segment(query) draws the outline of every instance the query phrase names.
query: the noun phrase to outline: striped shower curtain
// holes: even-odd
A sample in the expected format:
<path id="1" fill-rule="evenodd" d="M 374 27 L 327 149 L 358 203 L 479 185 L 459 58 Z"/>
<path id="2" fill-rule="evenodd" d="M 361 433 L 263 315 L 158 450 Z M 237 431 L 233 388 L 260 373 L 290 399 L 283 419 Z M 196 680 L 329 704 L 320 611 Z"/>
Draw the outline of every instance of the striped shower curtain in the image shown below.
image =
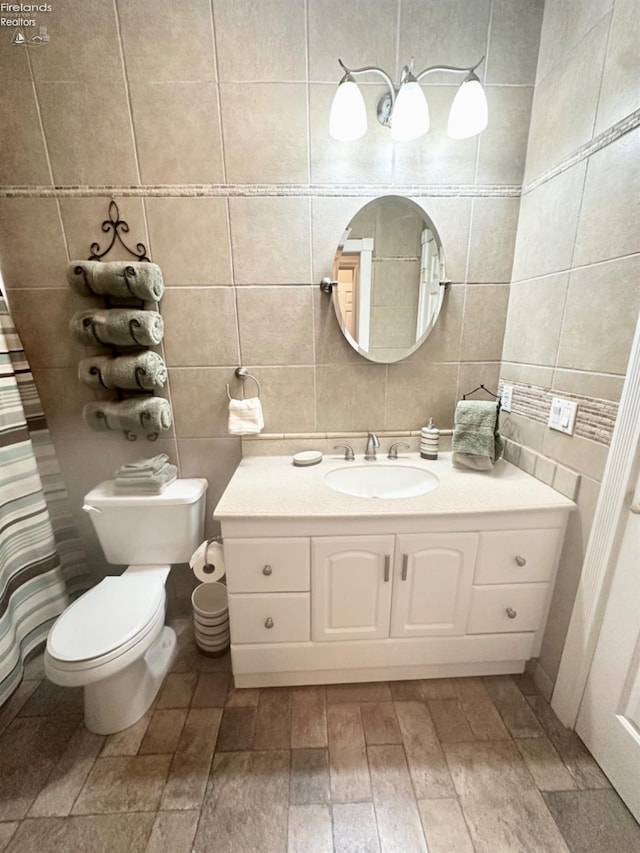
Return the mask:
<path id="1" fill-rule="evenodd" d="M 45 640 L 52 623 L 72 598 L 92 584 L 89 569 L 76 527 L 73 521 L 56 456 L 30 369 L 4 299 L 0 295 L 0 706 L 8 698 L 22 678 L 24 660 L 28 653 Z"/>

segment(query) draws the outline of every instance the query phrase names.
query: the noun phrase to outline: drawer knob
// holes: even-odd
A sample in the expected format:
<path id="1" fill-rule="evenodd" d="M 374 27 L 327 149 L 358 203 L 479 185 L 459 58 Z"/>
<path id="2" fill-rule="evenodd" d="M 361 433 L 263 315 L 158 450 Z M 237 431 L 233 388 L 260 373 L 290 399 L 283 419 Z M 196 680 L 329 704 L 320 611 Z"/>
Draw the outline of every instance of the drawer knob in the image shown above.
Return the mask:
<path id="1" fill-rule="evenodd" d="M 515 559 L 516 564 L 520 567 L 522 567 L 527 564 L 526 563 L 526 559 L 524 557 L 520 556 L 516 556 Z"/>
<path id="2" fill-rule="evenodd" d="M 262 573 L 266 576 L 268 576 L 272 574 L 272 567 L 268 564 L 266 564 L 263 568 Z"/>
<path id="3" fill-rule="evenodd" d="M 265 624 L 265 628 L 270 629 L 274 627 L 274 623 L 272 618 L 268 617 L 265 621 L 264 626 Z"/>
<path id="4" fill-rule="evenodd" d="M 507 614 L 510 619 L 515 619 L 517 616 L 517 612 L 512 608 L 507 606 L 506 611 Z"/>

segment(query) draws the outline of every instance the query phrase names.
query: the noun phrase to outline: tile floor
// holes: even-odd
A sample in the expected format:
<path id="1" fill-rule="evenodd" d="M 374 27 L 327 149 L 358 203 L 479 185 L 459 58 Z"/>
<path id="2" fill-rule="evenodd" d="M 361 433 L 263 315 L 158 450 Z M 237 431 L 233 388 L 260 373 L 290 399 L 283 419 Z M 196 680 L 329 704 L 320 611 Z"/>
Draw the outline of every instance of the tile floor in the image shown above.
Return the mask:
<path id="1" fill-rule="evenodd" d="M 227 851 L 232 853 L 384 851 L 446 853 L 557 853 L 639 853 L 640 829 L 576 735 L 563 728 L 527 676 L 454 679 L 316 687 L 234 690 L 227 658 L 209 659 L 197 654 L 188 619 L 176 619 L 181 652 L 151 711 L 129 730 L 105 738 L 88 733 L 81 721 L 81 691 L 59 688 L 42 679 L 42 659 L 34 658 L 18 691 L 0 711 L 0 851 L 8 853 L 137 853 Z"/>

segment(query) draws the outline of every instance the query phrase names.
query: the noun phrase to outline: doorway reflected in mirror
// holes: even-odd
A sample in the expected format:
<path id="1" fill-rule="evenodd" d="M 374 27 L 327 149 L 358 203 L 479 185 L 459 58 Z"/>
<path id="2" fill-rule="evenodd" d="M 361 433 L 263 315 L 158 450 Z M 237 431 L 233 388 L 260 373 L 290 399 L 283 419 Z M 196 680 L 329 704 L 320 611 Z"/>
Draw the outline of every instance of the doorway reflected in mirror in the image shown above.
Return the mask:
<path id="1" fill-rule="evenodd" d="M 444 261 L 441 241 L 431 220 L 415 202 L 398 196 L 386 196 L 371 201 L 356 214 L 346 227 L 336 251 L 333 273 L 337 285 L 333 289 L 333 302 L 339 324 L 347 340 L 364 357 L 376 362 L 389 363 L 404 359 L 421 345 L 435 325 L 442 306 L 444 295 Z"/>

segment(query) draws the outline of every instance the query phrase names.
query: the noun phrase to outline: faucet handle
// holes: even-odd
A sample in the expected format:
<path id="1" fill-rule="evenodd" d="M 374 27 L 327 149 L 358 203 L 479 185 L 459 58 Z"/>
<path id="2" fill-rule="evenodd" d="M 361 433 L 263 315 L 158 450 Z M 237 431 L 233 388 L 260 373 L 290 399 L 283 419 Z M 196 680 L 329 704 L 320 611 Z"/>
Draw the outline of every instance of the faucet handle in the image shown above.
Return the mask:
<path id="1" fill-rule="evenodd" d="M 355 461 L 355 456 L 353 448 L 349 445 L 345 444 L 338 444 L 334 446 L 334 450 L 337 450 L 341 448 L 345 448 L 345 453 L 344 457 L 345 461 Z"/>
<path id="2" fill-rule="evenodd" d="M 396 460 L 398 457 L 398 448 L 403 447 L 409 449 L 410 445 L 405 442 L 396 442 L 391 445 L 387 455 L 388 459 Z"/>

